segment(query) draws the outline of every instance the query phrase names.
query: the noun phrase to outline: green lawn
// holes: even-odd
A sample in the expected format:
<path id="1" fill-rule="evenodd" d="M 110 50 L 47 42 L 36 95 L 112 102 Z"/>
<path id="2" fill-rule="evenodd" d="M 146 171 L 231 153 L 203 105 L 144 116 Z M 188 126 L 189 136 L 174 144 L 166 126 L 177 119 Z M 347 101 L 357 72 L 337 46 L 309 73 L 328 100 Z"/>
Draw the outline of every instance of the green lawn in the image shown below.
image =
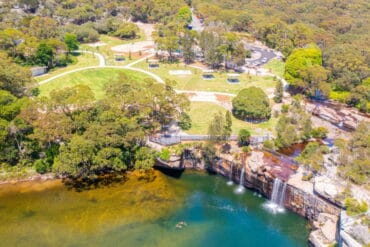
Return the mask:
<path id="1" fill-rule="evenodd" d="M 45 75 L 37 77 L 34 79 L 38 82 L 42 81 L 54 76 L 74 69 L 92 66 L 97 66 L 99 63 L 98 58 L 92 54 L 85 53 L 81 53 L 79 54 L 74 54 L 74 55 L 77 59 L 77 63 L 67 66 L 68 67 L 57 68 L 53 70 L 49 71 L 49 73 Z"/>
<path id="2" fill-rule="evenodd" d="M 263 66 L 263 67 L 267 69 L 271 70 L 272 73 L 277 75 L 283 78 L 285 69 L 285 64 L 284 62 L 277 59 L 273 59 Z"/>
<path id="3" fill-rule="evenodd" d="M 211 121 L 212 121 L 213 115 L 220 111 L 224 113 L 226 112 L 226 109 L 218 105 L 212 103 L 204 102 L 191 102 L 191 109 L 189 113 L 192 120 L 192 128 L 186 133 L 193 134 L 207 134 L 208 126 Z M 237 119 L 233 117 L 232 122 L 233 120 L 233 127 L 232 125 L 233 134 L 238 134 L 239 130 L 244 128 L 249 130 L 254 134 L 264 134 L 264 130 L 267 130 L 274 134 L 274 127 L 277 121 L 277 118 L 272 118 L 268 121 L 262 123 L 256 124 L 251 123 L 242 121 Z"/>
<path id="4" fill-rule="evenodd" d="M 55 89 L 59 89 L 65 87 L 69 87 L 80 84 L 87 85 L 94 91 L 96 99 L 101 99 L 104 95 L 105 85 L 110 82 L 118 78 L 119 74 L 124 73 L 129 77 L 137 81 L 141 81 L 146 78 L 148 78 L 148 76 L 139 72 L 121 69 L 104 68 L 100 69 L 94 69 L 82 71 L 70 74 L 56 79 L 48 83 L 44 84 L 40 86 L 40 96 L 48 96 L 51 91 Z"/>
<path id="5" fill-rule="evenodd" d="M 115 46 L 146 40 L 145 39 L 145 35 L 142 33 L 139 38 L 130 40 L 126 40 L 120 39 L 119 38 L 106 35 L 101 35 L 100 37 L 100 41 L 106 44 L 104 46 L 96 47 L 92 47 L 86 44 L 81 45 L 80 49 L 100 53 L 105 57 L 107 66 L 108 65 L 125 65 L 130 62 L 135 61 L 133 60 L 130 61 L 127 57 L 126 61 L 116 62 L 114 58 L 114 54 L 116 54 L 110 49 Z"/>
<path id="6" fill-rule="evenodd" d="M 250 76 L 246 74 L 241 74 L 239 78 L 240 82 L 241 83 L 233 84 L 227 82 L 227 73 L 223 73 L 219 72 L 214 73 L 215 78 L 211 80 L 204 80 L 202 77 L 202 70 L 194 68 L 181 64 L 162 64 L 161 62 L 159 68 L 148 68 L 148 64 L 144 61 L 140 63 L 135 65 L 134 67 L 145 69 L 152 72 L 164 79 L 176 80 L 177 84 L 176 89 L 183 90 L 213 91 L 220 92 L 232 93 L 237 94 L 240 90 L 250 86 L 255 86 L 260 87 L 264 90 L 271 89 L 275 88 L 276 83 L 273 79 L 273 77 L 268 77 Z M 193 73 L 190 75 L 170 75 L 169 72 L 171 70 L 189 70 Z"/>

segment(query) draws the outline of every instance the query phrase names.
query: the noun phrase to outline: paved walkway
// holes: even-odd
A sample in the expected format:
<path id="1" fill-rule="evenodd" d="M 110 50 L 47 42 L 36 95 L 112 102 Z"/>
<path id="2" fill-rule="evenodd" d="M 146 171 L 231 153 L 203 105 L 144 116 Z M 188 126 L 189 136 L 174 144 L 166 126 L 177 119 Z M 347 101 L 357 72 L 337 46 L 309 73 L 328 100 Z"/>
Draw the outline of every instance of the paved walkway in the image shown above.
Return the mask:
<path id="1" fill-rule="evenodd" d="M 144 69 L 131 67 L 149 58 L 154 56 L 154 54 L 150 54 L 127 65 L 123 66 L 110 66 L 106 65 L 104 56 L 101 54 L 96 52 L 84 51 L 80 50 L 76 52 L 93 54 L 98 57 L 99 61 L 99 66 L 92 66 L 81 68 L 79 68 L 59 74 L 38 83 L 40 85 L 42 85 L 52 81 L 58 78 L 74 73 L 86 70 L 95 69 L 108 68 L 119 69 L 123 69 L 135 71 L 143 73 L 153 78 L 160 83 L 164 83 L 164 80 L 159 76 L 151 72 Z M 225 96 L 230 97 L 234 97 L 237 95 L 228 93 L 216 92 L 200 91 L 180 90 L 176 90 L 177 93 L 184 93 L 188 95 L 190 101 L 207 102 L 215 103 L 222 106 L 226 108 L 231 108 L 227 104 L 223 104 L 217 99 L 217 95 Z"/>
<path id="2" fill-rule="evenodd" d="M 92 54 L 98 57 L 99 61 L 99 67 L 102 67 L 106 65 L 106 62 L 104 56 L 102 54 L 94 52 L 82 50 L 78 50 L 74 52 L 81 53 L 87 53 Z"/>

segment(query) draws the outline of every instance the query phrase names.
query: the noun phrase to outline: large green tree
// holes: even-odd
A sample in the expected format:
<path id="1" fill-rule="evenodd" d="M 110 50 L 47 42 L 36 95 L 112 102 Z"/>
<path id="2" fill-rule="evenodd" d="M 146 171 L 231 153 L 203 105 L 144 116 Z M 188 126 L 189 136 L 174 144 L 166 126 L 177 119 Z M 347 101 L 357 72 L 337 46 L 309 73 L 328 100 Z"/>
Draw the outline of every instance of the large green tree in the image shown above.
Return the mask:
<path id="1" fill-rule="evenodd" d="M 236 97 L 232 100 L 233 108 L 233 114 L 238 118 L 244 120 L 265 120 L 271 118 L 271 109 L 270 105 L 269 100 L 266 94 L 261 88 L 255 87 L 250 87 L 240 91 Z"/>
<path id="2" fill-rule="evenodd" d="M 293 86 L 299 86 L 299 83 L 303 80 L 301 72 L 314 65 L 322 65 L 322 54 L 320 49 L 316 46 L 312 44 L 304 48 L 298 48 L 293 51 L 289 56 L 286 61 L 285 71 L 284 76 L 287 81 Z"/>

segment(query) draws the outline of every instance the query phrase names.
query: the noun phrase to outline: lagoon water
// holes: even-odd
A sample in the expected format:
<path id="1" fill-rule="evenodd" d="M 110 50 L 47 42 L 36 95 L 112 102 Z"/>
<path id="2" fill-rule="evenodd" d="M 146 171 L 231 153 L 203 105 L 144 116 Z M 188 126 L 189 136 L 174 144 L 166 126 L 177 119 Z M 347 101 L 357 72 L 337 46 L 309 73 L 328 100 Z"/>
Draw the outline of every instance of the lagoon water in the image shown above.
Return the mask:
<path id="1" fill-rule="evenodd" d="M 307 246 L 308 229 L 306 220 L 290 212 L 282 214 L 271 214 L 262 207 L 266 199 L 257 196 L 248 190 L 242 195 L 234 194 L 234 187 L 226 185 L 227 180 L 221 177 L 195 172 L 185 172 L 179 179 L 167 176 L 155 170 L 151 176 L 143 177 L 135 172 L 127 176 L 126 180 L 105 185 L 100 184 L 89 189 L 78 190 L 73 187 L 67 186 L 60 181 L 29 182 L 0 186 L 0 246 L 112 246 L 143 247 L 147 246 L 180 247 L 197 247 L 280 246 L 284 247 L 297 246 Z"/>

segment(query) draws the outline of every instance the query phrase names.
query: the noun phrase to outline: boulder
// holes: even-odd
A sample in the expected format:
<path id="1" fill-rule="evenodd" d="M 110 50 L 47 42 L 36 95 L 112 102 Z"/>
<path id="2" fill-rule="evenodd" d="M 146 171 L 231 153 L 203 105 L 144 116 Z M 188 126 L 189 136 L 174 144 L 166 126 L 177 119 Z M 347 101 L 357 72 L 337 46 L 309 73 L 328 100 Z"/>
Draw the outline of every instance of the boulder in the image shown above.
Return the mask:
<path id="1" fill-rule="evenodd" d="M 348 232 L 354 239 L 358 241 L 362 244 L 368 246 L 366 245 L 370 245 L 370 232 L 367 226 L 358 223 L 353 225 L 349 228 Z"/>
<path id="2" fill-rule="evenodd" d="M 261 167 L 264 165 L 263 156 L 264 156 L 263 152 L 255 151 L 253 151 L 247 161 L 247 163 L 250 168 L 252 172 L 256 173 L 259 169 Z"/>

